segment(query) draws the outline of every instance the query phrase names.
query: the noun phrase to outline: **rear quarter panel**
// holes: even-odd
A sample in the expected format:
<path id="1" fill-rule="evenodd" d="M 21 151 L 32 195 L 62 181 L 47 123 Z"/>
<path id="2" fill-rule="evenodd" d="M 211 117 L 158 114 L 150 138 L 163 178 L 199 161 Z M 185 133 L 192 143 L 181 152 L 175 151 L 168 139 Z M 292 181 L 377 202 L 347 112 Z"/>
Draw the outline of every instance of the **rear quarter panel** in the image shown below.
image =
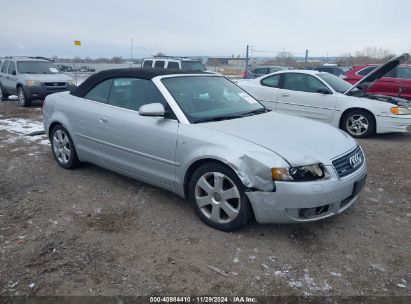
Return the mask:
<path id="1" fill-rule="evenodd" d="M 74 143 L 76 144 L 76 139 L 73 127 L 73 122 L 69 119 L 70 113 L 81 113 L 80 105 L 74 101 L 77 97 L 70 95 L 69 92 L 62 92 L 49 95 L 46 98 L 43 107 L 43 122 L 46 134 L 50 137 L 51 130 L 50 126 L 54 123 L 58 123 L 64 126 L 70 134 L 72 138 Z"/>

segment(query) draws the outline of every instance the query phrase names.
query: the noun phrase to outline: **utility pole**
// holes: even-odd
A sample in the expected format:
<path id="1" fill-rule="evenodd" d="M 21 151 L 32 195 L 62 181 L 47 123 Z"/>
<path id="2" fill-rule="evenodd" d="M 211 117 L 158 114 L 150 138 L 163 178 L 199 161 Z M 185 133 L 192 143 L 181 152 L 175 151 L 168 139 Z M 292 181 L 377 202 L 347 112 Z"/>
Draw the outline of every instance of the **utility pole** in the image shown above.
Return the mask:
<path id="1" fill-rule="evenodd" d="M 130 54 L 130 67 L 132 67 L 133 63 L 133 38 L 131 38 Z"/>
<path id="2" fill-rule="evenodd" d="M 249 51 L 250 47 L 248 44 L 246 47 L 246 59 L 245 70 L 249 69 L 248 68 L 249 62 Z"/>
<path id="3" fill-rule="evenodd" d="M 305 54 L 305 61 L 304 59 L 305 65 L 306 65 L 308 61 L 308 51 L 309 53 L 308 49 L 306 49 Z"/>

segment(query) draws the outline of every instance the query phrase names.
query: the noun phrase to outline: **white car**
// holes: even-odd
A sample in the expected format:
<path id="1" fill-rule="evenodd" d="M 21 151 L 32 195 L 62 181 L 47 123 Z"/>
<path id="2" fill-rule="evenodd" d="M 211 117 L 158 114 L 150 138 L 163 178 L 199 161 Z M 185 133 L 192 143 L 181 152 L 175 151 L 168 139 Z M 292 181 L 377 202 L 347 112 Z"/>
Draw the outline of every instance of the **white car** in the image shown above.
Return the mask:
<path id="1" fill-rule="evenodd" d="M 376 69 L 362 79 L 354 86 L 340 78 L 329 73 L 310 70 L 295 70 L 281 71 L 250 80 L 239 81 L 237 84 L 269 108 L 278 112 L 315 119 L 342 129 L 354 137 L 366 137 L 374 133 L 405 132 L 411 130 L 411 102 L 404 99 L 387 96 L 368 94 L 367 89 L 377 80 L 409 58 L 409 54 L 404 54 L 391 60 L 387 63 Z"/>

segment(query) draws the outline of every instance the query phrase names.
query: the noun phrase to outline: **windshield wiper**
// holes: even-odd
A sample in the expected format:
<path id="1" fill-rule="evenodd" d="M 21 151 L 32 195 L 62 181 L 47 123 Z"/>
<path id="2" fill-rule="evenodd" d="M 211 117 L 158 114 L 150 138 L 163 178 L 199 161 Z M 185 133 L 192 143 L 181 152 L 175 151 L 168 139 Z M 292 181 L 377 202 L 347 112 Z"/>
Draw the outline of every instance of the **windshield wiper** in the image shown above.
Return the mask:
<path id="1" fill-rule="evenodd" d="M 258 114 L 266 113 L 272 111 L 266 108 L 261 108 L 259 109 L 258 109 L 248 112 L 241 114 L 241 117 L 250 116 Z"/>
<path id="2" fill-rule="evenodd" d="M 212 117 L 201 119 L 196 120 L 195 123 L 209 122 L 216 121 L 220 121 L 224 120 L 240 118 L 245 117 L 242 115 L 228 115 L 226 116 L 222 116 Z"/>
<path id="3" fill-rule="evenodd" d="M 210 122 L 215 121 L 219 121 L 231 119 L 241 118 L 254 115 L 259 114 L 265 113 L 271 111 L 271 110 L 264 108 L 259 108 L 261 109 L 254 110 L 252 111 L 239 114 L 222 116 L 213 117 L 196 120 L 195 123 Z"/>

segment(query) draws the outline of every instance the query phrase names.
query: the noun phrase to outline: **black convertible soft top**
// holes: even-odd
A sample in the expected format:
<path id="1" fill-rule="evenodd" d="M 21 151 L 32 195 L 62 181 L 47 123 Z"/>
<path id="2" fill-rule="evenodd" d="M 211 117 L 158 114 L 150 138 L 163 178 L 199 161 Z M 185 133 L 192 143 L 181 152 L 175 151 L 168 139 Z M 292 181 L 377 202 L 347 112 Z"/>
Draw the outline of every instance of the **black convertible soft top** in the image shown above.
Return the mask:
<path id="1" fill-rule="evenodd" d="M 141 79 L 150 80 L 155 77 L 158 76 L 176 74 L 211 74 L 207 72 L 196 71 L 180 70 L 169 69 L 137 68 L 126 68 L 124 69 L 115 69 L 105 70 L 92 75 L 85 80 L 82 84 L 75 89 L 70 92 L 70 94 L 79 97 L 83 97 L 95 86 L 101 82 L 111 78 L 137 78 Z"/>

